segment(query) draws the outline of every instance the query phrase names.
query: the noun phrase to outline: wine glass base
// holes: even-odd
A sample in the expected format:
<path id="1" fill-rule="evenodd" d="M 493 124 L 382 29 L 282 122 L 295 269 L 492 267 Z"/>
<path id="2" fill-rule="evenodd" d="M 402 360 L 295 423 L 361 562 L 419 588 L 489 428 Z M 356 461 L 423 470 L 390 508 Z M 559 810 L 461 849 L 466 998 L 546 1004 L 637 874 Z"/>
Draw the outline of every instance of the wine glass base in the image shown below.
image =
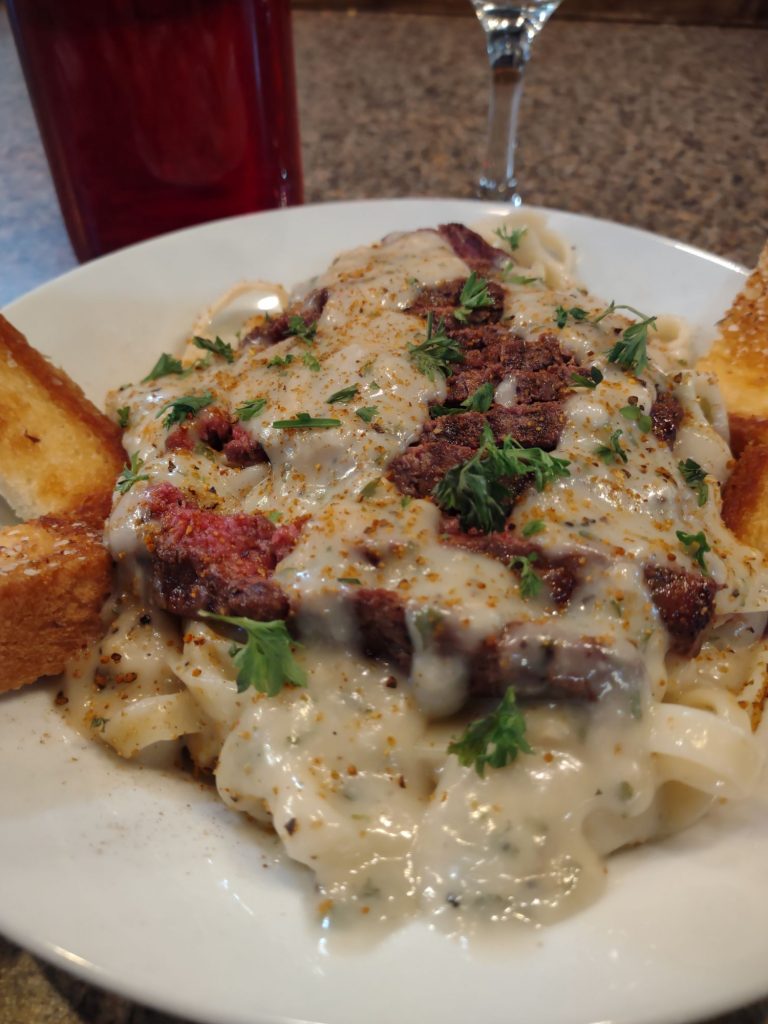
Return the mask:
<path id="1" fill-rule="evenodd" d="M 502 202 L 513 207 L 518 207 L 522 205 L 522 198 L 517 191 L 516 183 L 498 182 L 481 177 L 474 185 L 475 194 L 478 198 Z"/>

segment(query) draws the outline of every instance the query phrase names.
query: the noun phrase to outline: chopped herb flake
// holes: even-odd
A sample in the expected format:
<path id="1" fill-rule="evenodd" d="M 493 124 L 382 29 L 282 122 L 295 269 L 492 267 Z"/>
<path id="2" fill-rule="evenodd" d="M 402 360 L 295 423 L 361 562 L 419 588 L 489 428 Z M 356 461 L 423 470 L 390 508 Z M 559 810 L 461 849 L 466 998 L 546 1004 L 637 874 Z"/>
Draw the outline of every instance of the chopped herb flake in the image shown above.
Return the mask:
<path id="1" fill-rule="evenodd" d="M 575 373 L 571 376 L 570 383 L 572 387 L 581 387 L 593 389 L 604 380 L 604 376 L 598 367 L 594 366 L 588 370 L 586 374 L 581 374 Z"/>
<path id="2" fill-rule="evenodd" d="M 509 229 L 502 225 L 493 232 L 508 245 L 511 251 L 516 251 L 519 247 L 523 238 L 527 232 L 527 227 Z"/>
<path id="3" fill-rule="evenodd" d="M 310 352 L 305 352 L 302 357 L 303 364 L 308 367 L 311 371 L 316 372 L 321 369 L 321 365 L 317 358 Z"/>
<path id="4" fill-rule="evenodd" d="M 526 724 L 521 710 L 517 707 L 513 688 L 509 687 L 499 705 L 491 714 L 470 724 L 460 739 L 450 743 L 447 753 L 456 755 L 462 765 L 466 767 L 473 766 L 480 777 L 484 777 L 486 766 L 501 768 L 514 761 L 520 752 L 531 753 L 531 749 L 525 737 Z"/>
<path id="5" fill-rule="evenodd" d="M 462 289 L 459 299 L 460 305 L 454 310 L 453 317 L 460 322 L 466 322 L 470 314 L 477 310 L 493 306 L 493 299 L 490 294 L 487 280 L 472 270 Z"/>
<path id="6" fill-rule="evenodd" d="M 129 426 L 130 418 L 130 413 L 131 411 L 129 406 L 124 406 L 117 409 L 117 417 L 118 423 L 121 429 L 125 429 Z"/>
<path id="7" fill-rule="evenodd" d="M 269 696 L 276 696 L 287 682 L 302 687 L 306 685 L 306 672 L 295 660 L 292 651 L 297 645 L 289 633 L 283 620 L 260 622 L 248 618 L 220 615 L 203 611 L 199 614 L 204 618 L 234 626 L 242 630 L 247 636 L 246 644 L 233 643 L 229 649 L 229 653 L 235 666 L 238 670 L 237 681 L 238 692 L 243 692 L 250 687 Z"/>
<path id="8" fill-rule="evenodd" d="M 458 342 L 447 335 L 445 331 L 445 321 L 441 319 L 435 331 L 433 327 L 433 313 L 430 311 L 427 317 L 427 332 L 426 339 L 418 345 L 408 345 L 408 351 L 409 357 L 419 371 L 433 381 L 437 372 L 448 375 L 450 364 L 464 361 L 464 355 Z"/>
<path id="9" fill-rule="evenodd" d="M 184 372 L 181 361 L 176 357 L 163 353 L 159 358 L 155 365 L 147 376 L 142 379 L 142 383 L 149 382 L 171 374 L 180 375 Z"/>
<path id="10" fill-rule="evenodd" d="M 693 534 L 682 531 L 676 531 L 676 536 L 686 548 L 689 555 L 700 567 L 704 575 L 709 575 L 709 571 L 705 562 L 704 555 L 711 550 L 703 531 Z"/>
<path id="11" fill-rule="evenodd" d="M 546 529 L 545 523 L 541 520 L 533 520 L 526 524 L 522 529 L 522 535 L 527 538 L 543 531 Z"/>
<path id="12" fill-rule="evenodd" d="M 370 406 L 368 407 L 361 407 L 355 410 L 355 414 L 366 423 L 370 423 L 378 412 L 378 406 Z"/>
<path id="13" fill-rule="evenodd" d="M 651 431 L 653 425 L 651 417 L 644 413 L 638 405 L 627 405 L 619 410 L 620 414 L 626 419 L 636 423 L 641 432 L 646 433 Z"/>
<path id="14" fill-rule="evenodd" d="M 156 415 L 157 419 L 167 411 L 163 423 L 164 427 L 168 429 L 194 415 L 213 402 L 213 396 L 211 392 L 206 392 L 201 395 L 188 395 L 173 399 L 163 405 Z"/>
<path id="15" fill-rule="evenodd" d="M 291 364 L 295 358 L 293 354 L 289 353 L 283 357 L 277 356 L 269 360 L 266 364 L 268 368 L 277 367 L 285 367 Z"/>
<path id="16" fill-rule="evenodd" d="M 341 389 L 335 392 L 326 400 L 328 404 L 334 404 L 349 401 L 358 395 L 359 391 L 358 385 L 354 384 Z"/>
<path id="17" fill-rule="evenodd" d="M 327 429 L 341 426 L 341 420 L 334 418 L 330 418 L 314 417 L 305 412 L 300 412 L 293 420 L 280 420 L 272 422 L 272 427 L 279 429 L 303 429 L 310 428 Z"/>
<path id="18" fill-rule="evenodd" d="M 450 407 L 437 405 L 430 407 L 430 417 L 435 418 L 442 416 L 459 414 L 466 411 L 472 411 L 485 412 L 489 410 L 494 400 L 495 390 L 493 384 L 489 381 L 480 385 L 474 393 L 460 403 L 458 407 Z"/>
<path id="19" fill-rule="evenodd" d="M 678 465 L 679 470 L 688 486 L 696 493 L 698 499 L 697 504 L 700 507 L 706 504 L 708 499 L 709 489 L 706 479 L 707 473 L 697 462 L 690 458 L 684 461 L 681 461 Z"/>
<path id="20" fill-rule="evenodd" d="M 584 321 L 588 315 L 586 311 L 580 307 L 572 307 L 567 309 L 559 304 L 556 308 L 554 317 L 556 324 L 560 329 L 566 326 L 569 316 L 576 322 Z"/>
<path id="21" fill-rule="evenodd" d="M 251 419 L 263 411 L 267 404 L 267 399 L 260 397 L 250 401 L 246 402 L 239 406 L 235 411 L 236 416 L 238 420 L 244 422 Z"/>
<path id="22" fill-rule="evenodd" d="M 595 454 L 605 462 L 627 462 L 627 454 L 622 447 L 619 439 L 624 432 L 623 430 L 614 430 L 609 439 L 607 444 L 599 444 L 595 450 Z"/>
<path id="23" fill-rule="evenodd" d="M 231 345 L 222 341 L 218 336 L 212 341 L 203 337 L 194 336 L 193 341 L 194 345 L 199 348 L 208 351 L 225 359 L 228 363 L 232 363 L 235 357 Z"/>
<path id="24" fill-rule="evenodd" d="M 520 569 L 520 580 L 519 587 L 521 596 L 525 599 L 536 597 L 541 591 L 543 584 L 543 579 L 533 570 L 533 563 L 539 557 L 533 552 L 529 555 L 522 555 L 514 557 L 509 564 L 510 569 Z"/>
<path id="25" fill-rule="evenodd" d="M 288 328 L 291 334 L 299 338 L 306 344 L 313 344 L 317 330 L 317 321 L 307 324 L 300 316 L 293 316 L 289 319 Z"/>
<path id="26" fill-rule="evenodd" d="M 116 484 L 116 488 L 121 495 L 126 494 L 137 482 L 149 480 L 149 475 L 139 473 L 144 464 L 144 460 L 140 458 L 138 452 L 134 452 L 130 457 L 130 468 L 126 468 L 118 478 Z"/>

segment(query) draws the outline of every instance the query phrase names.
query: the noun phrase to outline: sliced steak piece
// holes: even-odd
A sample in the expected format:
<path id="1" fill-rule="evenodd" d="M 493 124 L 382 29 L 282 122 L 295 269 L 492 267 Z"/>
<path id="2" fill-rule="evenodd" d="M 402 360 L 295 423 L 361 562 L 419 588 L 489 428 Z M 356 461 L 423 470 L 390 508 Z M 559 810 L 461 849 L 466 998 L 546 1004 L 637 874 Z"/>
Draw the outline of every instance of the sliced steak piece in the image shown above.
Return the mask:
<path id="1" fill-rule="evenodd" d="M 471 458 L 475 453 L 476 448 L 452 443 L 445 440 L 432 440 L 414 445 L 398 456 L 391 462 L 387 475 L 403 494 L 421 498 L 429 497 L 437 484 L 452 467 Z"/>
<path id="2" fill-rule="evenodd" d="M 630 663 L 619 660 L 616 655 L 590 640 L 557 639 L 545 633 L 537 634 L 534 625 L 510 623 L 499 634 L 487 638 L 472 655 L 470 683 L 473 695 L 501 697 L 511 685 L 518 698 L 556 700 L 566 699 L 597 700 L 615 687 L 627 690 L 638 686 L 643 674 L 643 667 L 640 661 Z"/>
<path id="3" fill-rule="evenodd" d="M 366 656 L 387 661 L 406 672 L 411 668 L 412 646 L 406 623 L 405 606 L 400 596 L 396 593 L 382 589 L 357 588 L 351 598 L 351 605 L 360 635 L 360 646 Z"/>
<path id="4" fill-rule="evenodd" d="M 536 555 L 532 568 L 541 578 L 553 602 L 561 607 L 568 603 L 578 582 L 578 572 L 584 563 L 584 557 L 576 554 L 557 558 L 549 558 L 540 546 L 522 537 L 512 530 L 483 534 L 472 531 L 462 532 L 458 519 L 445 517 L 443 523 L 445 533 L 443 539 L 447 544 L 491 557 L 508 566 L 515 557 Z M 519 575 L 520 569 L 516 567 L 511 570 Z"/>
<path id="5" fill-rule="evenodd" d="M 498 444 L 507 436 L 511 436 L 524 447 L 538 447 L 545 451 L 552 451 L 557 447 L 564 425 L 565 420 L 562 404 L 555 402 L 544 402 L 512 407 L 493 406 L 485 416 Z"/>
<path id="6" fill-rule="evenodd" d="M 671 446 L 673 445 L 684 414 L 683 408 L 679 400 L 672 394 L 668 392 L 660 392 L 651 407 L 650 414 L 652 425 L 652 431 L 657 439 Z"/>
<path id="7" fill-rule="evenodd" d="M 488 243 L 476 232 L 461 223 L 450 223 L 438 226 L 438 231 L 441 236 L 451 247 L 458 258 L 462 260 L 473 270 L 480 274 L 487 275 L 504 267 L 510 260 L 509 255 Z"/>
<path id="8" fill-rule="evenodd" d="M 311 291 L 301 301 L 290 306 L 286 312 L 255 327 L 245 335 L 241 344 L 241 348 L 254 344 L 270 345 L 283 340 L 294 333 L 290 327 L 291 320 L 295 317 L 299 317 L 307 327 L 316 322 L 322 314 L 328 299 L 328 290 L 324 288 Z"/>
<path id="9" fill-rule="evenodd" d="M 166 451 L 183 450 L 193 451 L 198 444 L 203 444 L 218 452 L 222 452 L 227 463 L 231 466 L 240 468 L 266 462 L 268 458 L 261 444 L 250 436 L 246 429 L 239 423 L 231 418 L 229 413 L 218 407 L 208 407 L 171 430 L 167 436 L 165 445 Z"/>
<path id="10" fill-rule="evenodd" d="M 689 657 L 695 656 L 701 647 L 704 632 L 714 617 L 717 584 L 708 577 L 682 569 L 650 564 L 644 567 L 645 580 L 660 617 L 671 637 L 670 651 Z"/>
<path id="11" fill-rule="evenodd" d="M 178 615 L 193 616 L 202 610 L 229 615 L 243 616 L 261 621 L 285 618 L 289 611 L 289 600 L 270 576 L 276 565 L 294 546 L 303 525 L 303 519 L 279 528 L 262 515 L 226 514 L 200 509 L 172 484 L 160 484 L 150 489 L 144 502 L 149 522 L 145 539 L 151 556 L 153 592 L 158 605 Z"/>

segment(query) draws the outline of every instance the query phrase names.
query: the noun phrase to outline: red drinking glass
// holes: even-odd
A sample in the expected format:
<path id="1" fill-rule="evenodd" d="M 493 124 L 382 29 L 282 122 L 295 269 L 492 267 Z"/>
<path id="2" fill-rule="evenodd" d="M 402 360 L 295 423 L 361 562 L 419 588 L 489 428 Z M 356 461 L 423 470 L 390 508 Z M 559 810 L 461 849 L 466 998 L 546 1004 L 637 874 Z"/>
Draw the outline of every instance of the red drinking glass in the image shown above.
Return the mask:
<path id="1" fill-rule="evenodd" d="M 11 23 L 67 229 L 78 259 L 85 260 L 156 234 L 219 217 L 302 202 L 302 187 L 289 0 L 9 0 Z"/>

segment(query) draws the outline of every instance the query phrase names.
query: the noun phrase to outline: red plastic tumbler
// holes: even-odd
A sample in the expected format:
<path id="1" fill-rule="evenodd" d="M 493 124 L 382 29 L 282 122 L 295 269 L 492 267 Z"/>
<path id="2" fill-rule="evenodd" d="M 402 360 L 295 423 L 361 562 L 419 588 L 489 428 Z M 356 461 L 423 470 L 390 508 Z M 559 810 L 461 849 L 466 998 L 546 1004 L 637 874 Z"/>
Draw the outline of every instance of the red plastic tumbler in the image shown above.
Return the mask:
<path id="1" fill-rule="evenodd" d="M 229 215 L 302 202 L 302 190 L 289 0 L 8 0 L 12 26 L 66 225 L 76 254 L 81 261 L 173 229 Z"/>

